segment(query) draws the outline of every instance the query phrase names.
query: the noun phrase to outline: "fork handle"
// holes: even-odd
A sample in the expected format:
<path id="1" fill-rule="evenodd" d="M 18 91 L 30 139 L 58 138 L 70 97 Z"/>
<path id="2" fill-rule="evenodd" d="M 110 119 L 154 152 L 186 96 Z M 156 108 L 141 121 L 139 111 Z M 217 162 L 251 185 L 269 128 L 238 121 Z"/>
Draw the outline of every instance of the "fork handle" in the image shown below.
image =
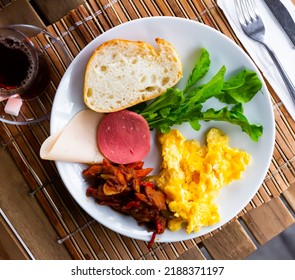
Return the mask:
<path id="1" fill-rule="evenodd" d="M 295 103 L 295 87 L 291 80 L 287 74 L 279 60 L 274 52 L 268 45 L 263 42 L 262 43 L 268 52 L 274 63 L 279 71 L 284 82 L 292 98 L 294 103 Z"/>

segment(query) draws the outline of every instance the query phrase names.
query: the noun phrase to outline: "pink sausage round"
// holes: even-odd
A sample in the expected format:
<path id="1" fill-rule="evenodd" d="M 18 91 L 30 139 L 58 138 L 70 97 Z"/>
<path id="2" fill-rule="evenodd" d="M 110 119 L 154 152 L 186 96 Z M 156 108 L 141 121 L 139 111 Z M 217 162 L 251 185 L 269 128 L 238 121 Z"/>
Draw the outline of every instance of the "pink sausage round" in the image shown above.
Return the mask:
<path id="1" fill-rule="evenodd" d="M 101 121 L 98 130 L 98 146 L 103 155 L 109 160 L 115 163 L 122 164 L 126 164 L 143 160 L 150 150 L 150 130 L 147 121 L 140 115 L 134 112 L 126 110 L 116 112 L 107 114 Z"/>

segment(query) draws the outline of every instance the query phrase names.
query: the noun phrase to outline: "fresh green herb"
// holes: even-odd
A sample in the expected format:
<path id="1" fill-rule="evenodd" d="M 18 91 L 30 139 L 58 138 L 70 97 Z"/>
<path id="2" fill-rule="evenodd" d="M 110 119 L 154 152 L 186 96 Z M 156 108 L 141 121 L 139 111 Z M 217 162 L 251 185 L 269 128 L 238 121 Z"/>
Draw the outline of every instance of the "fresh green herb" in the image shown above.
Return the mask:
<path id="1" fill-rule="evenodd" d="M 228 109 L 228 107 L 225 107 L 220 110 L 217 111 L 211 108 L 204 112 L 199 116 L 199 120 L 203 120 L 208 121 L 212 120 L 219 121 L 225 121 L 240 126 L 242 130 L 243 131 L 247 133 L 253 141 L 257 142 L 262 134 L 263 132 L 262 126 L 258 126 L 253 124 L 250 124 L 247 119 L 243 114 L 243 107 L 241 103 L 236 104 L 238 105 L 233 106 L 231 110 Z"/>
<path id="2" fill-rule="evenodd" d="M 226 67 L 222 66 L 219 70 L 207 83 L 199 84 L 200 80 L 207 75 L 211 64 L 210 56 L 207 50 L 203 48 L 197 61 L 188 79 L 184 91 L 177 88 L 169 88 L 166 92 L 149 103 L 143 103 L 130 109 L 142 115 L 148 122 L 150 129 L 157 129 L 164 133 L 168 133 L 173 125 L 185 122 L 189 122 L 193 129 L 198 130 L 201 128 L 200 121 L 225 121 L 240 126 L 242 130 L 248 134 L 253 141 L 258 141 L 263 132 L 263 127 L 255 124 L 250 124 L 243 112 L 243 104 L 248 102 L 261 90 L 262 84 L 256 73 L 247 69 L 243 69 L 229 79 L 225 80 Z M 217 110 L 213 108 L 203 111 L 203 103 L 214 96 L 220 101 L 227 104 L 224 108 Z"/>
<path id="3" fill-rule="evenodd" d="M 250 70 L 244 69 L 223 84 L 222 95 L 218 96 L 219 100 L 225 103 L 232 104 L 241 103 L 245 103 L 249 102 L 262 87 L 262 83 L 256 73 Z"/>
<path id="4" fill-rule="evenodd" d="M 206 75 L 209 70 L 210 64 L 211 63 L 209 54 L 207 50 L 205 49 L 201 49 L 201 51 L 200 56 L 193 69 L 188 79 L 187 84 L 184 90 L 184 94 L 185 93 L 192 87 L 202 78 Z"/>

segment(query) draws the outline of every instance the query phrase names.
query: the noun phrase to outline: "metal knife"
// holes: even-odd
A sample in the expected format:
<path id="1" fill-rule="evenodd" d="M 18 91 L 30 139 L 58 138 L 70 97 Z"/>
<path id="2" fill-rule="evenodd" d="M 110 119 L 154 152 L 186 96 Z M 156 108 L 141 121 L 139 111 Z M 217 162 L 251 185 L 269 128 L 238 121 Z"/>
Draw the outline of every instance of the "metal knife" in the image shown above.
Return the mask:
<path id="1" fill-rule="evenodd" d="M 276 18 L 279 23 L 295 46 L 295 24 L 293 19 L 289 12 L 286 8 L 280 1 L 281 0 L 264 0 L 267 5 Z"/>

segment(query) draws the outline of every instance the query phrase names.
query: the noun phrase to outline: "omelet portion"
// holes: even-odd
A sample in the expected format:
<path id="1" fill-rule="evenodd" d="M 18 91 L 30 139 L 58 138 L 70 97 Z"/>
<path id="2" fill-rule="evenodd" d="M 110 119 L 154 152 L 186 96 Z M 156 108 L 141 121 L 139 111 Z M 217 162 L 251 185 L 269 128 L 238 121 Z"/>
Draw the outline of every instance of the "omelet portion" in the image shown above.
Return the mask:
<path id="1" fill-rule="evenodd" d="M 220 216 L 217 205 L 215 201 L 222 187 L 230 184 L 232 181 L 240 179 L 247 166 L 251 161 L 251 157 L 247 152 L 234 148 L 229 147 L 228 142 L 228 137 L 220 130 L 216 128 L 211 128 L 206 136 L 206 144 L 201 146 L 199 142 L 195 140 L 188 140 L 177 130 L 172 130 L 168 133 L 159 135 L 159 139 L 162 149 L 162 160 L 160 172 L 156 179 L 157 186 L 165 192 L 170 211 L 174 213 L 174 217 L 168 222 L 168 228 L 174 232 L 185 226 L 188 234 L 199 231 L 204 226 L 210 226 L 220 221 Z"/>

